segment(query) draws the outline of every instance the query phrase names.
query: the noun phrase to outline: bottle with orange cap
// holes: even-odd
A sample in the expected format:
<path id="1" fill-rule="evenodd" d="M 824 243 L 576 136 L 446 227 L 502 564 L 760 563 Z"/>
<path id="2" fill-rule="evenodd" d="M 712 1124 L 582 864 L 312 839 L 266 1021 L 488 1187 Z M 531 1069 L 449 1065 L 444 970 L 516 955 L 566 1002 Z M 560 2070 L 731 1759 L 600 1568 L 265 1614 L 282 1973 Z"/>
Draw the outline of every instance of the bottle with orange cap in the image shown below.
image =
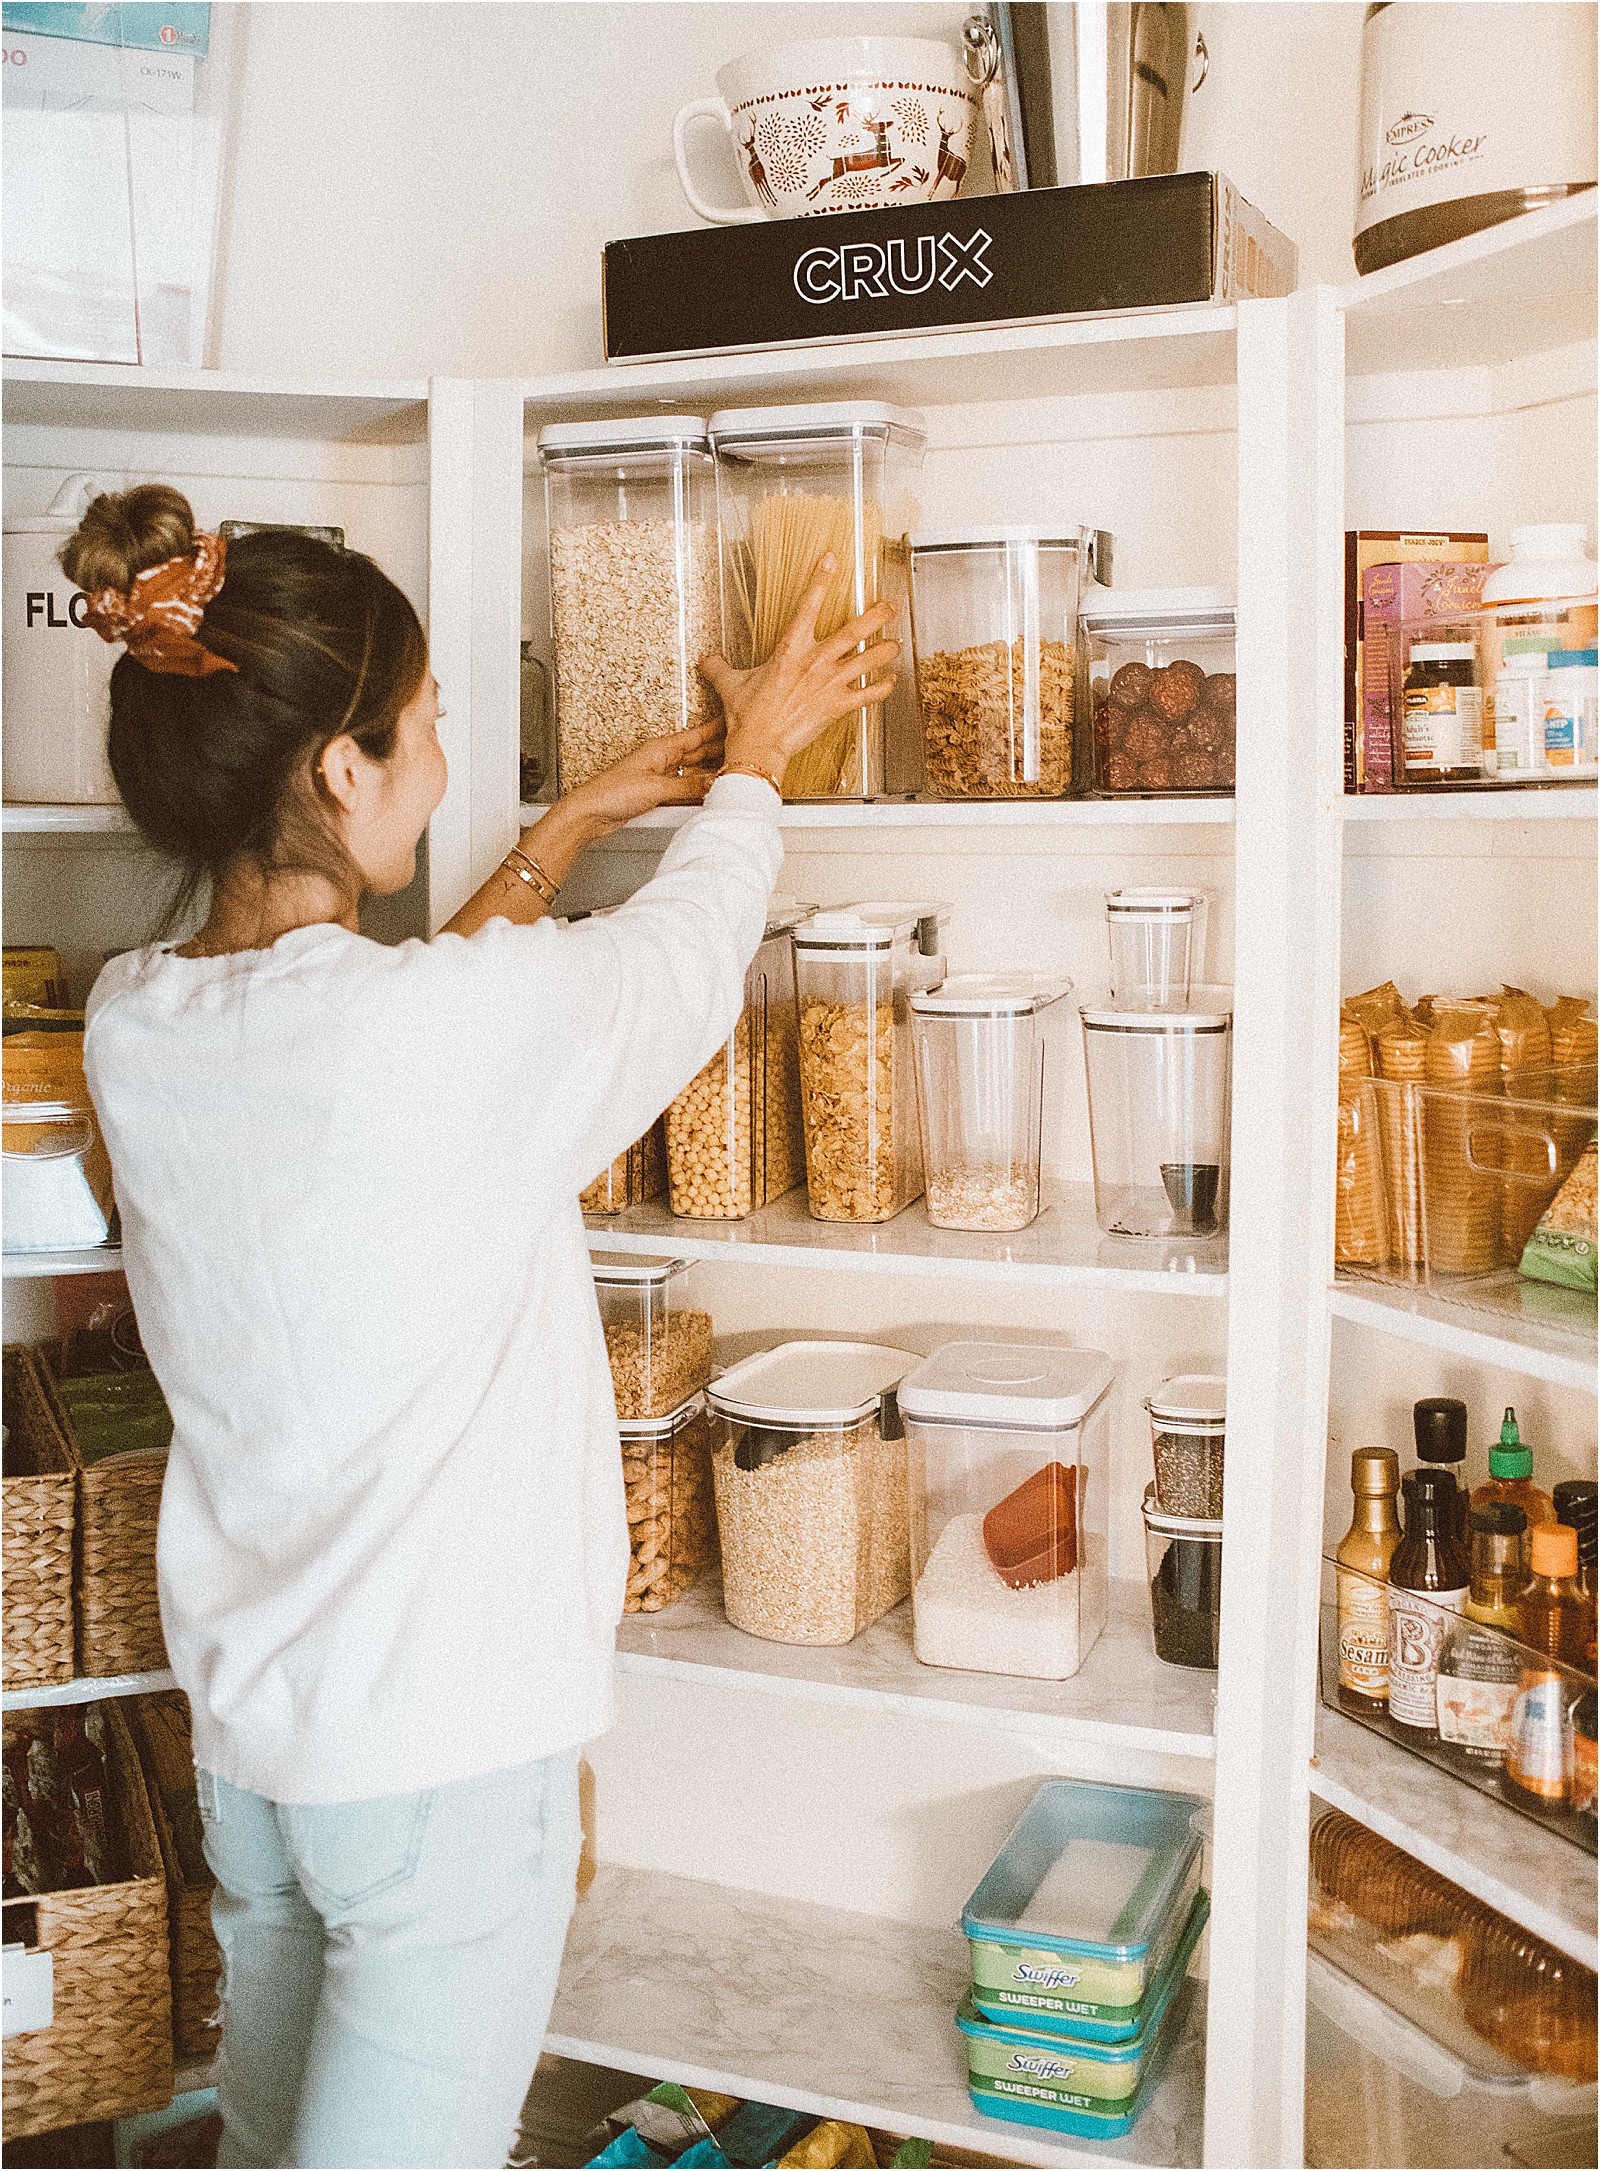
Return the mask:
<path id="1" fill-rule="evenodd" d="M 1566 1668 L 1583 1666 L 1587 1636 L 1587 1600 L 1577 1581 L 1578 1545 L 1577 1532 L 1563 1524 L 1541 1521 L 1529 1533 L 1532 1575 L 1517 1601 L 1519 1638 L 1530 1654 L 1520 1677 L 1505 1770 L 1508 1780 L 1543 1803 L 1565 1802 L 1572 1793 L 1574 1770 L 1571 1708 L 1578 1688 Z"/>

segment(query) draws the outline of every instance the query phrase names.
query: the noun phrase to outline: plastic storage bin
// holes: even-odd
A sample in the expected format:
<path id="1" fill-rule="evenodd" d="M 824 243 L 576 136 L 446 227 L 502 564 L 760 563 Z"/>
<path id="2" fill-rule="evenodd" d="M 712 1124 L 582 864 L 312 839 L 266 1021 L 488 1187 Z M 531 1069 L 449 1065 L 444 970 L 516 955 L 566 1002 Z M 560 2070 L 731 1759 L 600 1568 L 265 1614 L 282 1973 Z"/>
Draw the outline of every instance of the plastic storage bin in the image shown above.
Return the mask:
<path id="1" fill-rule="evenodd" d="M 1087 529 L 1009 526 L 920 532 L 911 542 L 917 685 L 923 729 L 924 791 L 941 800 L 1066 796 L 1072 789 L 1078 605 L 1090 537 Z"/>
<path id="2" fill-rule="evenodd" d="M 1055 2035 L 1118 2043 L 1135 2039 L 1148 2015 L 1147 1998 L 1179 1939 L 1200 1888 L 1202 1799 L 1181 1793 L 1054 1779 L 1041 1785 L 963 1909 L 962 1926 L 969 1943 L 974 2003 L 984 2017 Z"/>
<path id="3" fill-rule="evenodd" d="M 1234 784 L 1236 683 L 1234 599 L 1222 588 L 1175 588 L 1138 591 L 1097 591 L 1082 613 L 1097 792 L 1115 797 L 1231 793 Z"/>
<path id="4" fill-rule="evenodd" d="M 1049 1679 L 1074 1675 L 1103 1628 L 1106 1610 L 1106 1517 L 1111 1361 L 1099 1351 L 957 1341 L 944 1346 L 901 1381 L 899 1400 L 907 1437 L 915 1651 L 924 1664 Z"/>
<path id="5" fill-rule="evenodd" d="M 1189 2002 L 1184 1990 L 1187 1968 L 1209 1915 L 1209 1897 L 1197 1892 L 1172 1951 L 1150 1991 L 1139 2030 L 1127 2039 L 1113 2042 L 1049 2032 L 985 2018 L 969 1991 L 957 2011 L 957 2026 L 967 2041 L 969 2094 L 976 2108 L 989 2116 L 1093 2138 L 1114 2138 L 1130 2131 L 1142 2113 L 1169 2046 L 1180 2029 Z"/>
<path id="6" fill-rule="evenodd" d="M 596 1254 L 592 1261 L 594 1281 L 612 1374 L 618 1417 L 625 1420 L 665 1416 L 706 1385 L 711 1373 L 713 1328 L 710 1313 L 692 1303 L 695 1269 L 689 1261 Z"/>
<path id="7" fill-rule="evenodd" d="M 734 1626 L 770 1640 L 797 1644 L 842 1645 L 908 1594 L 910 1583 L 905 1444 L 892 1390 L 918 1360 L 912 1353 L 877 1344 L 796 1341 L 744 1360 L 721 1375 L 707 1393 L 713 1417 L 713 1474 L 727 1617 Z"/>
<path id="8" fill-rule="evenodd" d="M 1038 1214 L 1048 1022 L 1051 1009 L 1071 988 L 1070 980 L 1019 976 L 956 975 L 910 997 L 927 1214 L 935 1226 L 975 1230 L 1014 1230 L 1027 1226 Z"/>
<path id="9" fill-rule="evenodd" d="M 1161 1013 L 1088 1006 L 1082 1007 L 1096 1207 L 1100 1226 L 1109 1233 L 1149 1237 L 1216 1234 L 1227 1226 L 1231 1051 L 1231 1009 Z"/>
<path id="10" fill-rule="evenodd" d="M 1162 1515 L 1216 1520 L 1222 1517 L 1225 1436 L 1226 1380 L 1224 1376 L 1189 1374 L 1169 1378 L 1144 1402 L 1151 1424 L 1156 1502 Z"/>
<path id="11" fill-rule="evenodd" d="M 1106 894 L 1106 904 L 1112 999 L 1116 1007 L 1131 1010 L 1183 1010 L 1188 1004 L 1192 980 L 1201 978 L 1207 900 L 1202 894 L 1181 889 L 1117 889 Z"/>
<path id="12" fill-rule="evenodd" d="M 885 1221 L 913 1201 L 924 1189 L 916 1128 L 910 997 L 943 981 L 942 927 L 946 912 L 935 904 L 851 905 L 815 914 L 793 931 L 799 1007 L 800 1067 L 810 1213 L 820 1221 Z"/>
<path id="13" fill-rule="evenodd" d="M 612 1214 L 663 1196 L 667 1188 L 667 1162 L 663 1124 L 658 1120 L 640 1139 L 604 1169 L 580 1194 L 580 1207 L 585 1213 Z"/>
<path id="14" fill-rule="evenodd" d="M 538 436 L 549 525 L 550 579 L 560 789 L 571 790 L 647 741 L 705 721 L 720 710 L 697 665 L 700 657 L 723 647 L 714 471 L 705 418 L 666 414 L 633 419 L 548 425 Z"/>
<path id="15" fill-rule="evenodd" d="M 1496 784 L 1557 783 L 1590 780 L 1600 772 L 1600 734 L 1596 713 L 1597 566 L 1587 555 L 1587 531 L 1581 524 L 1549 524 L 1512 530 L 1510 560 L 1492 569 L 1481 589 L 1485 612 L 1480 631 L 1480 681 L 1483 691 L 1483 768 Z"/>
<path id="16" fill-rule="evenodd" d="M 1159 1509 L 1153 1483 L 1146 1491 L 1143 1502 L 1147 1571 L 1151 1600 L 1154 1643 L 1157 1656 L 1168 1664 L 1215 1671 L 1219 1655 L 1223 1524 L 1220 1519 L 1173 1516 Z"/>
<path id="17" fill-rule="evenodd" d="M 837 564 L 817 625 L 824 637 L 881 600 L 902 606 L 895 631 L 902 644 L 894 692 L 881 708 L 853 709 L 789 763 L 783 789 L 788 800 L 864 799 L 915 789 L 921 771 L 909 629 L 910 531 L 915 527 L 925 429 L 920 414 L 875 402 L 833 402 L 802 406 L 725 410 L 711 416 L 723 555 L 723 611 L 729 660 L 740 667 L 763 662 L 792 620 L 825 553 L 833 552 Z"/>
<path id="18" fill-rule="evenodd" d="M 732 1036 L 667 1108 L 665 1128 L 671 1207 L 675 1215 L 699 1219 L 741 1219 L 804 1180 L 804 1143 L 800 1096 L 794 961 L 790 930 L 815 908 L 775 897 L 770 907 L 765 937 L 746 973 L 744 1006 Z"/>
<path id="19" fill-rule="evenodd" d="M 702 1398 L 696 1393 L 665 1417 L 624 1420 L 619 1424 L 631 1556 L 624 1610 L 631 1612 L 656 1612 L 668 1606 L 698 1581 L 716 1555 L 710 1468 L 710 1429 Z"/>

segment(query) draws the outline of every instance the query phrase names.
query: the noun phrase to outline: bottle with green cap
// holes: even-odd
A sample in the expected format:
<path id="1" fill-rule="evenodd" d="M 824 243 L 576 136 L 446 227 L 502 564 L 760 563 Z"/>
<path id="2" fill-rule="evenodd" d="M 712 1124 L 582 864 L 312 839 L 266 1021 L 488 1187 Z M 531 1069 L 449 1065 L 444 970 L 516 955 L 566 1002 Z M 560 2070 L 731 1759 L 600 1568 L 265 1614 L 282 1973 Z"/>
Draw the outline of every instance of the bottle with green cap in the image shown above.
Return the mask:
<path id="1" fill-rule="evenodd" d="M 1556 1520 L 1552 1496 L 1532 1483 L 1533 1457 L 1520 1435 L 1514 1407 L 1506 1406 L 1499 1442 L 1489 1449 L 1489 1480 L 1472 1490 L 1470 1504 L 1472 1509 L 1505 1502 L 1519 1507 L 1526 1517 L 1528 1528 Z M 1531 1573 L 1531 1557 L 1525 1533 L 1523 1566 Z"/>

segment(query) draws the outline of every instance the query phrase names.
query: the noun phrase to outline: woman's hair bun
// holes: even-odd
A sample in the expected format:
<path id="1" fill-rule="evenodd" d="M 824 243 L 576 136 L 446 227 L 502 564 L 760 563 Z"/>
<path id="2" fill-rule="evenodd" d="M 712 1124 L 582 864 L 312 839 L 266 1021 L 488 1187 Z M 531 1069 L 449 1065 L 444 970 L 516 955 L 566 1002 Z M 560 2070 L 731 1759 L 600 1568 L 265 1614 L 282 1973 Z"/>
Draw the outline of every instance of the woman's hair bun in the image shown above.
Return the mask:
<path id="1" fill-rule="evenodd" d="M 196 537 L 195 519 L 187 497 L 169 485 L 151 482 L 120 493 L 101 494 L 91 502 L 76 530 L 59 552 L 59 563 L 77 587 L 90 593 L 107 588 L 126 594 L 138 573 L 192 550 Z"/>

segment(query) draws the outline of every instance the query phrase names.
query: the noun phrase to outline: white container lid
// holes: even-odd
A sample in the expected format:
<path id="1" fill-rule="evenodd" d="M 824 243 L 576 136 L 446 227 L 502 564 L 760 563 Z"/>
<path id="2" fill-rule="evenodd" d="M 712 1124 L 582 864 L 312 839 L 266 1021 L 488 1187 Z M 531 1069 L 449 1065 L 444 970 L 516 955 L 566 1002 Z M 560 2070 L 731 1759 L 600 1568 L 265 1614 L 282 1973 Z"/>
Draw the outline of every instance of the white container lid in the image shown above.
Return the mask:
<path id="1" fill-rule="evenodd" d="M 793 929 L 796 947 L 823 949 L 857 948 L 881 950 L 918 933 L 924 922 L 932 922 L 935 929 L 942 929 L 949 917 L 950 906 L 937 902 L 894 902 L 882 904 L 860 903 L 817 911 Z"/>
<path id="2" fill-rule="evenodd" d="M 1190 1518 L 1171 1515 L 1159 1507 L 1153 1482 L 1145 1490 L 1142 1505 L 1143 1518 L 1147 1529 L 1158 1534 L 1200 1542 L 1221 1544 L 1224 1527 L 1222 1519 Z"/>
<path id="3" fill-rule="evenodd" d="M 719 447 L 782 441 L 844 441 L 861 434 L 884 437 L 895 434 L 920 444 L 926 440 L 926 420 L 921 411 L 876 401 L 840 401 L 718 410 L 711 416 L 709 427 L 712 442 Z"/>
<path id="4" fill-rule="evenodd" d="M 594 1252 L 590 1259 L 596 1286 L 664 1286 L 669 1280 L 687 1269 L 692 1262 L 682 1258 L 654 1258 Z"/>
<path id="5" fill-rule="evenodd" d="M 599 457 L 610 451 L 687 448 L 709 450 L 708 422 L 703 415 L 659 414 L 616 420 L 595 420 L 550 424 L 541 429 L 537 442 L 541 459 L 556 455 L 582 455 Z"/>
<path id="6" fill-rule="evenodd" d="M 1034 545 L 1082 550 L 1087 548 L 1093 529 L 1069 524 L 1002 524 L 959 527 L 953 526 L 920 530 L 910 538 L 913 551 L 939 552 L 1018 545 Z"/>
<path id="7" fill-rule="evenodd" d="M 655 1417 L 618 1419 L 618 1432 L 623 1439 L 663 1438 L 675 1431 L 685 1420 L 700 1408 L 702 1395 L 697 1391 L 669 1413 Z"/>
<path id="8" fill-rule="evenodd" d="M 1188 918 L 1205 902 L 1200 893 L 1174 889 L 1126 888 L 1106 892 L 1105 900 L 1108 917 Z"/>
<path id="9" fill-rule="evenodd" d="M 113 493 L 122 487 L 122 479 L 108 480 L 93 474 L 77 473 L 68 477 L 58 489 L 49 507 L 39 513 L 5 513 L 2 531 L 7 534 L 70 534 L 79 524 L 90 503 L 100 494 Z"/>
<path id="10" fill-rule="evenodd" d="M 960 1341 L 945 1344 L 901 1381 L 899 1398 L 902 1415 L 917 1420 L 1033 1430 L 1064 1430 L 1080 1425 L 1109 1389 L 1115 1373 L 1111 1359 L 1100 1351 L 1039 1345 Z"/>
<path id="11" fill-rule="evenodd" d="M 1231 1026 L 1232 1010 L 1147 1011 L 1122 1010 L 1110 1005 L 1080 1006 L 1080 1015 L 1086 1030 L 1160 1033 L 1177 1035 L 1219 1032 Z"/>
<path id="12" fill-rule="evenodd" d="M 1583 523 L 1551 523 L 1519 527 L 1510 532 L 1511 558 L 1492 569 L 1482 585 L 1481 598 L 1484 605 L 1546 601 L 1556 602 L 1594 600 L 1600 580 L 1600 566 L 1587 557 L 1587 530 Z"/>
<path id="13" fill-rule="evenodd" d="M 1207 626 L 1232 630 L 1236 596 L 1231 588 L 1198 586 L 1120 590 L 1091 589 L 1080 612 L 1085 629 L 1091 631 L 1185 631 Z"/>
<path id="14" fill-rule="evenodd" d="M 1225 1426 L 1226 1380 L 1222 1375 L 1176 1375 L 1164 1381 L 1145 1401 L 1145 1408 L 1162 1430 L 1211 1434 Z"/>
<path id="15" fill-rule="evenodd" d="M 965 974 L 950 976 L 937 989 L 912 991 L 909 1000 L 912 1012 L 924 1015 L 966 1017 L 1034 1015 L 1071 992 L 1071 978 L 1023 974 L 984 975 Z"/>
<path id="16" fill-rule="evenodd" d="M 875 1412 L 883 1398 L 919 1361 L 917 1354 L 880 1344 L 798 1340 L 752 1356 L 730 1367 L 706 1390 L 710 1407 L 736 1420 L 799 1429 L 856 1423 Z"/>
<path id="17" fill-rule="evenodd" d="M 775 893 L 769 900 L 763 940 L 788 931 L 814 915 L 818 908 L 814 904 L 796 899 L 792 895 Z"/>

